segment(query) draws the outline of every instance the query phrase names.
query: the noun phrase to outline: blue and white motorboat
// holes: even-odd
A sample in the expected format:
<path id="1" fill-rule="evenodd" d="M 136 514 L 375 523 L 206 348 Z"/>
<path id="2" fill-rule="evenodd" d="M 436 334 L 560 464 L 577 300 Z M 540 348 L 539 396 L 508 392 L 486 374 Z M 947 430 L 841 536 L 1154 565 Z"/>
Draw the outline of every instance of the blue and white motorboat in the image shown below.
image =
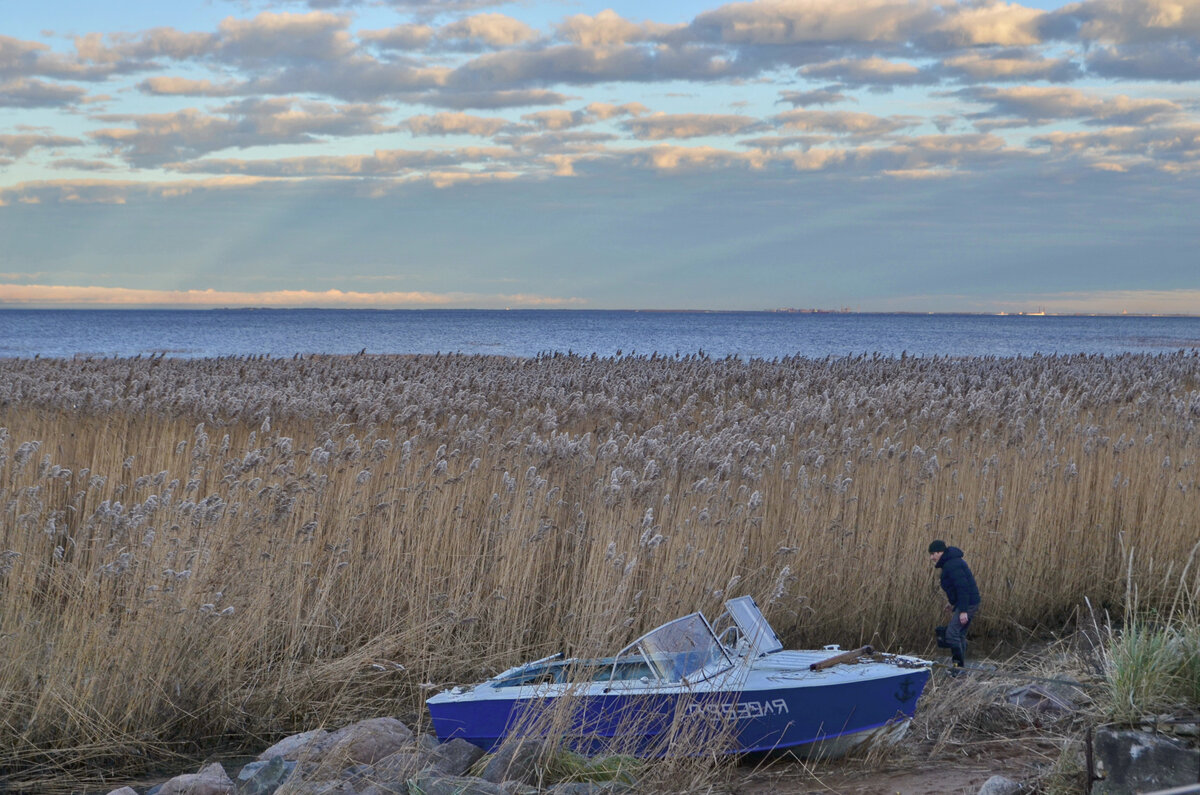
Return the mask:
<path id="1" fill-rule="evenodd" d="M 874 652 L 868 646 L 845 653 L 835 645 L 812 651 L 786 650 L 752 598 L 744 596 L 729 600 L 715 627 L 699 612 L 670 621 L 637 639 L 612 658 L 566 659 L 560 654 L 512 668 L 482 683 L 442 691 L 426 701 L 440 741 L 462 738 L 490 752 L 509 737 L 557 734 L 573 749 L 587 753 L 622 751 L 648 756 L 690 752 L 714 737 L 722 752 L 743 754 L 786 750 L 804 756 L 836 757 L 865 745 L 896 742 L 904 735 L 929 676 L 932 662 L 914 657 Z"/>

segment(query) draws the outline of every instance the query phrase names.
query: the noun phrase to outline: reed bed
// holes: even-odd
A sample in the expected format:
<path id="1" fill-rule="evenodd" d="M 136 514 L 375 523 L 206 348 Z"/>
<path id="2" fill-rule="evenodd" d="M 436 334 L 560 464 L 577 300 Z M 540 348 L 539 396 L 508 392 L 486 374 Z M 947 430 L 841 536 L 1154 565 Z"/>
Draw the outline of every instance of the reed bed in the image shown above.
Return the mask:
<path id="1" fill-rule="evenodd" d="M 524 360 L 463 355 L 181 359 L 0 360 L 0 765 L 15 783 L 129 770 L 219 743 L 259 744 L 282 733 L 384 713 L 420 718 L 431 688 L 478 679 L 535 655 L 613 651 L 658 622 L 697 609 L 716 612 L 725 595 L 752 594 L 789 645 L 869 642 L 894 650 L 927 651 L 941 600 L 924 548 L 936 536 L 964 548 L 986 598 L 975 637 L 1012 637 L 1062 625 L 1085 600 L 1119 614 L 1131 571 L 1141 583 L 1176 582 L 1200 531 L 1195 459 L 1200 405 L 1200 354 L 955 359 L 868 356 L 764 361 L 685 356 L 592 357 L 553 355 Z M 1169 603 L 1173 589 L 1141 589 L 1140 606 Z"/>

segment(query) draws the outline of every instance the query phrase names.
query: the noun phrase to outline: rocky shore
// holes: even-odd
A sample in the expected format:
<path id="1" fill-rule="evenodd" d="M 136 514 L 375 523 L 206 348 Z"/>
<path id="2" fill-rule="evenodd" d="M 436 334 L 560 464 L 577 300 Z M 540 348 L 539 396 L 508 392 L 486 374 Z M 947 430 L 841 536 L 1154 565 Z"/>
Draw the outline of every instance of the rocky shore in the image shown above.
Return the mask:
<path id="1" fill-rule="evenodd" d="M 442 744 L 430 735 L 417 735 L 398 718 L 382 717 L 363 720 L 332 732 L 319 729 L 291 736 L 263 751 L 256 759 L 232 774 L 219 763 L 209 763 L 197 772 L 179 775 L 142 793 L 128 786 L 113 790 L 108 795 L 484 795 L 533 795 L 540 793 L 579 795 L 632 791 L 637 785 L 638 760 L 622 756 L 587 758 L 568 752 L 548 749 L 542 742 L 532 740 L 509 744 L 489 756 L 471 743 L 456 739 Z"/>

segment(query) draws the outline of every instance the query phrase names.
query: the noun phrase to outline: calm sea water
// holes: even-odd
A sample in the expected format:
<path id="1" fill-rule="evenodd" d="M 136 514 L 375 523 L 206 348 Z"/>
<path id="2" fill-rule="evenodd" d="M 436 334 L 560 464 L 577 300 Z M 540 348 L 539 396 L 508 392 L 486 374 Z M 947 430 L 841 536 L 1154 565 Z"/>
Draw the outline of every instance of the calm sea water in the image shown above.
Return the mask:
<path id="1" fill-rule="evenodd" d="M 175 357 L 266 355 L 281 357 L 312 353 L 468 353 L 528 357 L 551 352 L 595 353 L 602 356 L 705 353 L 714 357 L 772 358 L 793 355 L 816 357 L 880 353 L 884 355 L 953 356 L 1152 352 L 1200 348 L 1200 318 L 849 314 L 798 314 L 763 312 L 698 312 L 438 310 L 391 311 L 307 309 L 301 310 L 0 310 L 0 357 L 132 356 L 163 353 Z"/>

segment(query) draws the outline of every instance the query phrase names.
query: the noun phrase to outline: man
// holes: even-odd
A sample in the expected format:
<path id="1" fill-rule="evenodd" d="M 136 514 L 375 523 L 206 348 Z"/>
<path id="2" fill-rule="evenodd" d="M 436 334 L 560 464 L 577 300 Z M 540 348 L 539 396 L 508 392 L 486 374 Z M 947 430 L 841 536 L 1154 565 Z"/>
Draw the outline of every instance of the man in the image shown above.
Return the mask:
<path id="1" fill-rule="evenodd" d="M 929 543 L 930 558 L 936 568 L 941 569 L 940 583 L 947 599 L 945 610 L 952 614 L 946 627 L 937 627 L 938 646 L 950 649 L 955 667 L 963 667 L 965 663 L 967 630 L 981 603 L 980 594 L 974 577 L 964 558 L 962 550 L 939 539 Z"/>

